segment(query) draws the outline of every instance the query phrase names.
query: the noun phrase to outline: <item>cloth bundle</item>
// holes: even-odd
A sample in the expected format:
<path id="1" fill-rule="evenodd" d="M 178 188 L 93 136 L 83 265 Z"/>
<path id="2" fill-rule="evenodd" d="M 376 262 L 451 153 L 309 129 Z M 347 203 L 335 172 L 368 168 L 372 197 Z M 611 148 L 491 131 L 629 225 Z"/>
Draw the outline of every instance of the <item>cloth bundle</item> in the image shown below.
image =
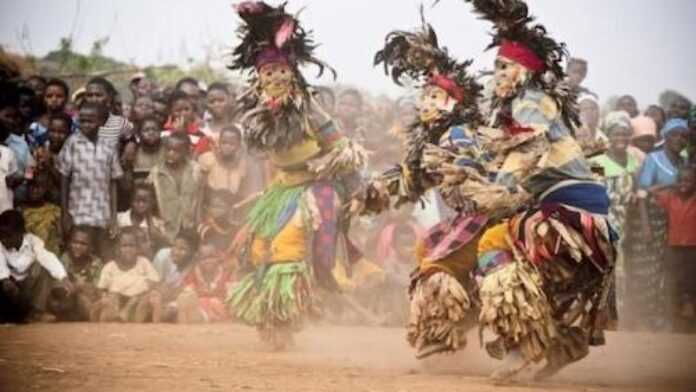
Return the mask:
<path id="1" fill-rule="evenodd" d="M 418 280 L 411 292 L 410 313 L 407 329 L 407 339 L 411 346 L 418 350 L 417 358 L 421 359 L 436 353 L 447 352 L 454 352 L 466 345 L 466 334 L 473 325 L 472 319 L 467 316 L 471 313 L 472 303 L 466 290 L 452 275 L 444 272 L 437 272 L 423 279 Z"/>
<path id="2" fill-rule="evenodd" d="M 479 295 L 481 302 L 481 309 L 479 319 L 481 329 L 488 327 L 494 333 L 505 338 L 505 344 L 518 346 L 525 360 L 530 361 L 539 361 L 544 358 L 546 351 L 553 345 L 556 334 L 555 324 L 552 318 L 552 311 L 546 296 L 542 290 L 542 280 L 540 275 L 529 265 L 516 261 L 512 261 L 488 272 L 480 283 Z"/>

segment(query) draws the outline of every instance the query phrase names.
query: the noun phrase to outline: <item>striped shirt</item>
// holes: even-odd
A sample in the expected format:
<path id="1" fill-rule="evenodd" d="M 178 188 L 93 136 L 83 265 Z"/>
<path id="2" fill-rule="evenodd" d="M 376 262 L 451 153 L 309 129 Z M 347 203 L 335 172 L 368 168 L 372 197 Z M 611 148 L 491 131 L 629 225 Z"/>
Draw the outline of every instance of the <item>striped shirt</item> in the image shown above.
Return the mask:
<path id="1" fill-rule="evenodd" d="M 520 184 L 529 192 L 538 196 L 559 181 L 568 180 L 595 181 L 588 161 L 585 158 L 582 149 L 572 135 L 568 127 L 563 120 L 561 112 L 553 99 L 542 91 L 530 89 L 524 92 L 521 96 L 514 99 L 512 103 L 512 117 L 519 127 L 529 128 L 545 137 L 549 145 L 540 160 L 535 163 L 542 171 Z M 525 167 L 529 158 L 522 149 L 518 153 L 515 149 L 509 153 L 498 175 L 498 182 L 507 186 L 513 186 L 519 179 L 516 173 L 525 172 Z"/>
<path id="2" fill-rule="evenodd" d="M 125 118 L 114 114 L 110 114 L 105 124 L 100 128 L 98 133 L 99 139 L 104 141 L 110 144 L 115 145 L 121 140 L 125 139 L 131 136 L 133 128 L 133 125 Z"/>

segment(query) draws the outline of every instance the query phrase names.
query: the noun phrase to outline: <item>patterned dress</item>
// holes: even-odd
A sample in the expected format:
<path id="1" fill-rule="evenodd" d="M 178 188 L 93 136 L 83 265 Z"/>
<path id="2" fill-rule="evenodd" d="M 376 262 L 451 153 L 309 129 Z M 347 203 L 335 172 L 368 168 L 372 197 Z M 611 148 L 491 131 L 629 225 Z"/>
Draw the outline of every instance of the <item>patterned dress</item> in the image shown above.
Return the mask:
<path id="1" fill-rule="evenodd" d="M 648 196 L 644 212 L 634 211 L 628 216 L 626 231 L 626 264 L 628 276 L 626 280 L 627 300 L 627 306 L 635 319 L 631 320 L 634 325 L 655 330 L 668 328 L 667 304 L 671 301 L 667 296 L 666 284 L 665 253 L 667 241 L 667 218 L 664 211 L 656 202 L 653 196 Z M 670 185 L 676 183 L 680 162 L 676 165 L 670 160 L 664 150 L 660 149 L 649 154 L 646 158 L 640 172 L 639 179 L 639 187 L 645 190 L 662 185 Z"/>
<path id="2" fill-rule="evenodd" d="M 626 296 L 626 281 L 625 248 L 627 243 L 624 237 L 629 212 L 637 210 L 635 204 L 631 204 L 631 197 L 634 193 L 636 183 L 635 176 L 640 167 L 640 163 L 635 156 L 628 154 L 628 160 L 625 167 L 605 154 L 592 159 L 593 163 L 599 164 L 604 169 L 604 183 L 607 189 L 611 203 L 608 218 L 613 227 L 618 231 L 620 239 L 615 269 L 615 285 L 611 295 L 612 300 L 610 304 L 612 315 L 617 319 L 624 308 L 623 300 Z"/>
<path id="3" fill-rule="evenodd" d="M 263 340 L 282 348 L 291 334 L 301 328 L 305 319 L 319 314 L 316 298 L 317 285 L 329 291 L 338 289 L 333 274 L 337 262 L 343 262 L 348 269 L 357 258 L 357 252 L 345 236 L 348 222 L 340 210 L 348 195 L 347 185 L 365 160 L 361 148 L 340 134 L 333 120 L 316 115 L 313 102 L 300 114 L 309 128 L 299 129 L 302 139 L 287 148 L 265 147 L 271 161 L 278 170 L 276 177 L 251 210 L 247 220 L 248 236 L 247 243 L 240 255 L 240 265 L 243 271 L 248 273 L 230 293 L 227 301 L 230 313 L 240 320 L 257 328 Z M 337 257 L 338 251 L 346 251 L 347 257 Z M 252 133 L 265 128 L 252 125 Z"/>

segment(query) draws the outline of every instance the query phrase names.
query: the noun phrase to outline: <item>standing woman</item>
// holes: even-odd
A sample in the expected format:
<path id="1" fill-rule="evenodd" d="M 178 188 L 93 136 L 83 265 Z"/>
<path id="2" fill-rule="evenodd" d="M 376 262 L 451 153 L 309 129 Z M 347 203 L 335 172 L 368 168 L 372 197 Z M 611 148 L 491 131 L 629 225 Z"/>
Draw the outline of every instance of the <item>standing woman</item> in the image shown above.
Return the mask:
<path id="1" fill-rule="evenodd" d="M 592 162 L 602 166 L 604 173 L 604 182 L 611 201 L 611 206 L 609 212 L 609 220 L 613 226 L 619 233 L 622 239 L 625 231 L 626 221 L 634 197 L 635 181 L 635 176 L 640 167 L 640 160 L 634 155 L 629 153 L 628 149 L 633 132 L 631 120 L 627 113 L 621 111 L 609 113 L 604 130 L 609 139 L 609 150 L 604 154 L 593 158 Z M 622 240 L 617 247 L 619 250 L 615 268 L 615 281 L 610 300 L 610 315 L 613 320 L 618 320 L 619 310 L 623 310 L 623 301 L 625 294 L 626 268 L 624 254 L 624 247 L 627 243 Z"/>
<path id="2" fill-rule="evenodd" d="M 627 293 L 632 302 L 630 307 L 637 312 L 636 317 L 644 322 L 644 326 L 654 330 L 668 328 L 667 311 L 669 298 L 665 298 L 665 275 L 664 260 L 666 243 L 667 221 L 664 211 L 656 203 L 654 198 L 644 192 L 656 187 L 676 184 L 679 170 L 686 163 L 681 154 L 687 143 L 686 139 L 688 124 L 684 119 L 672 119 L 667 122 L 662 130 L 661 135 L 665 142 L 662 148 L 647 155 L 639 176 L 640 220 L 634 227 L 628 226 L 626 242 L 630 244 L 630 250 L 627 257 L 633 275 L 627 281 Z"/>

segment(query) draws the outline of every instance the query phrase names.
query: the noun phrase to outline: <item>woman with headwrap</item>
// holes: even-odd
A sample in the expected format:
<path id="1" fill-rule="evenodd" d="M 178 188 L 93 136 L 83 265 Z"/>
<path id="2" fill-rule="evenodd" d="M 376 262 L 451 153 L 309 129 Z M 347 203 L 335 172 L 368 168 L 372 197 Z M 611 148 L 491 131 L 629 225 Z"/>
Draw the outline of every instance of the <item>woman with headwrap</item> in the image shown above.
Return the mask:
<path id="1" fill-rule="evenodd" d="M 630 120 L 633 130 L 633 134 L 631 138 L 631 143 L 628 148 L 628 152 L 637 158 L 641 166 L 647 155 L 654 147 L 657 140 L 657 127 L 654 119 L 646 115 L 642 115 Z"/>
<path id="2" fill-rule="evenodd" d="M 603 168 L 604 181 L 611 203 L 609 211 L 609 220 L 622 238 L 628 211 L 634 198 L 635 176 L 640 167 L 640 162 L 636 156 L 629 153 L 628 148 L 633 131 L 632 126 L 632 121 L 625 111 L 610 112 L 605 121 L 604 129 L 609 141 L 609 148 L 606 153 L 592 159 L 593 163 Z M 617 245 L 618 251 L 615 269 L 616 277 L 610 299 L 610 311 L 612 320 L 618 320 L 618 314 L 624 295 L 625 270 L 623 254 L 624 241 Z"/>
<path id="3" fill-rule="evenodd" d="M 654 188 L 677 183 L 678 170 L 687 163 L 681 154 L 686 146 L 686 138 L 688 125 L 685 119 L 672 119 L 667 122 L 662 130 L 661 135 L 665 142 L 662 148 L 647 155 L 639 176 L 638 185 L 641 190 L 637 194 L 640 199 L 640 220 L 629 219 L 625 240 L 629 247 L 626 260 L 630 274 L 627 278 L 627 307 L 631 309 L 639 324 L 651 329 L 660 329 L 669 328 L 666 311 L 669 298 L 665 298 L 665 281 L 664 256 L 666 244 L 667 222 L 664 211 L 646 191 Z"/>
<path id="4" fill-rule="evenodd" d="M 578 97 L 578 103 L 581 126 L 575 130 L 575 135 L 580 143 L 599 141 L 607 141 L 606 135 L 599 130 L 600 120 L 600 107 L 597 98 L 592 95 L 586 94 Z"/>

